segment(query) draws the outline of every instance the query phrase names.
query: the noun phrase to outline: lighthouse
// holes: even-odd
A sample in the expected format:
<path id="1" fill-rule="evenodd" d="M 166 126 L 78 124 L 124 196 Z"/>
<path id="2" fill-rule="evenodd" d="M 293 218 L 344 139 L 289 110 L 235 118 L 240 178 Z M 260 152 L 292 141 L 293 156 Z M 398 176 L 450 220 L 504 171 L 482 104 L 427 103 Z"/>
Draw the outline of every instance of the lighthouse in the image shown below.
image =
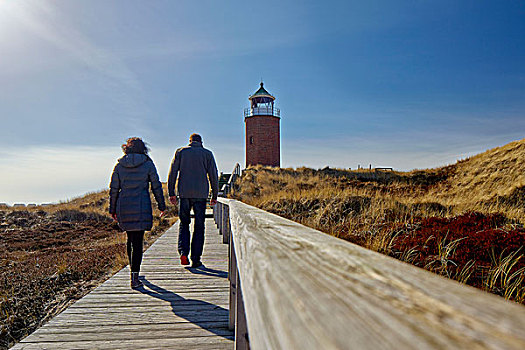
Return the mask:
<path id="1" fill-rule="evenodd" d="M 264 87 L 263 82 L 260 82 L 260 87 L 254 94 L 249 97 L 250 107 L 244 110 L 246 154 L 246 167 L 257 164 L 275 167 L 280 167 L 280 110 L 274 106 L 275 98 Z"/>

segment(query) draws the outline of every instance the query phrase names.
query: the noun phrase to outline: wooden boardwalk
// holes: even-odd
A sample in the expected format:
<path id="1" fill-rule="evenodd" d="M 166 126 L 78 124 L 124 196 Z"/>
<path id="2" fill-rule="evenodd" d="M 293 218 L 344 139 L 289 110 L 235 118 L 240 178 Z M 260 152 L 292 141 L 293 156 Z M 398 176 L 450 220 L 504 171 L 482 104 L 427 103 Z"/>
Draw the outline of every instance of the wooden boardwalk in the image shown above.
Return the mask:
<path id="1" fill-rule="evenodd" d="M 180 266 L 177 250 L 178 222 L 173 226 L 145 252 L 141 273 L 145 288 L 135 291 L 129 288 L 129 268 L 125 268 L 12 348 L 19 349 L 233 349 L 233 332 L 228 330 L 229 282 L 227 278 L 228 264 L 228 246 L 224 244 L 212 219 L 206 218 L 206 239 L 202 260 L 206 267 L 196 269 Z"/>

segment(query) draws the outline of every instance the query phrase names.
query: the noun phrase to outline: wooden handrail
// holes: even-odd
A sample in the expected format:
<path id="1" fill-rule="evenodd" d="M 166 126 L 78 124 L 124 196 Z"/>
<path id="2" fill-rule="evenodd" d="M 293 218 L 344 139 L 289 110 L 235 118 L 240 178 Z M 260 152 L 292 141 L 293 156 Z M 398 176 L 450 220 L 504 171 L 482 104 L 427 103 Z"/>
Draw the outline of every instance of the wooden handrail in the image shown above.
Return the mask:
<path id="1" fill-rule="evenodd" d="M 269 349 L 470 349 L 476 348 L 501 349 L 525 349 L 525 307 L 445 278 L 381 254 L 374 252 L 235 200 L 220 198 L 216 208 L 216 219 L 223 235 L 228 235 L 230 244 L 230 327 L 236 326 L 236 348 Z"/>
<path id="2" fill-rule="evenodd" d="M 241 176 L 241 169 L 239 163 L 236 163 L 233 170 L 227 183 L 223 185 L 224 186 L 220 189 L 222 196 L 226 196 L 230 193 L 233 186 L 237 178 Z"/>

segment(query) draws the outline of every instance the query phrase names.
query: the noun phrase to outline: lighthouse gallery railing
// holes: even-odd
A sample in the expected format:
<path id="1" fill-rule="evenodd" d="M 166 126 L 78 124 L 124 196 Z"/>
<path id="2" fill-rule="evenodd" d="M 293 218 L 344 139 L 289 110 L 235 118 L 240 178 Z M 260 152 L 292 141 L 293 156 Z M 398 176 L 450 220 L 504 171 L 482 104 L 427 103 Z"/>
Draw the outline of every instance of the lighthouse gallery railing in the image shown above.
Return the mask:
<path id="1" fill-rule="evenodd" d="M 257 115 L 267 115 L 271 116 L 280 117 L 280 109 L 276 107 L 255 107 L 253 108 L 245 108 L 244 111 L 244 117 L 251 117 Z"/>

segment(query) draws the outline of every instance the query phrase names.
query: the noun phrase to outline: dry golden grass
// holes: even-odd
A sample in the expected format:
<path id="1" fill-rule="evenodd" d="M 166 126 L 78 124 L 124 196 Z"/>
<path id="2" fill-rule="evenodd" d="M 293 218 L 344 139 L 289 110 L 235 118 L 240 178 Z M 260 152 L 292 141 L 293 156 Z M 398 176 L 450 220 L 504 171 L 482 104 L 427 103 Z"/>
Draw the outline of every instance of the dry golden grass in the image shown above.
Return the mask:
<path id="1" fill-rule="evenodd" d="M 456 215 L 473 210 L 485 213 L 503 213 L 507 218 L 516 220 L 525 225 L 525 145 L 525 138 L 488 151 L 446 167 L 408 172 L 393 172 L 361 170 L 355 171 L 332 169 L 315 170 L 306 168 L 290 169 L 267 168 L 259 166 L 249 168 L 244 174 L 235 196 L 259 207 L 282 200 L 287 200 L 298 203 L 314 199 L 325 202 L 342 203 L 353 197 L 353 201 L 362 202 L 358 206 L 367 204 L 367 217 L 381 217 L 387 211 L 392 210 L 400 220 L 415 216 L 443 216 Z"/>
<path id="2" fill-rule="evenodd" d="M 427 194 L 426 198 L 435 198 L 443 205 L 455 207 L 457 212 L 468 210 L 476 210 L 481 212 L 490 213 L 498 212 L 503 213 L 509 218 L 516 219 L 525 224 L 525 139 L 512 142 L 504 146 L 495 148 L 458 162 L 455 166 L 451 167 L 452 171 L 446 182 L 441 183 Z"/>
<path id="3" fill-rule="evenodd" d="M 406 173 L 389 172 L 352 171 L 333 169 L 317 170 L 302 168 L 296 170 L 269 168 L 259 166 L 246 169 L 233 196 L 250 204 L 273 212 L 338 236 L 347 234 L 351 240 L 361 237 L 372 245 L 379 244 L 369 237 L 374 236 L 386 220 L 395 223 L 405 223 L 416 217 L 439 216 L 452 215 L 452 208 L 435 201 L 421 200 L 435 180 L 433 174 L 427 183 L 422 178 L 421 172 Z"/>
<path id="4" fill-rule="evenodd" d="M 58 203 L 44 206 L 13 208 L 9 208 L 12 210 L 27 210 L 34 211 L 43 210 L 49 213 L 58 213 L 63 212 L 63 215 L 68 215 L 67 212 L 70 211 L 69 215 L 75 215 L 74 212 L 79 213 L 87 219 L 91 218 L 95 218 L 99 215 L 105 217 L 109 217 L 108 211 L 109 205 L 109 190 L 102 190 L 95 192 L 90 192 L 82 196 Z M 168 200 L 167 183 L 162 183 L 165 201 L 167 207 L 165 219 L 169 222 L 170 226 L 177 220 L 177 208 L 171 205 Z M 161 221 L 159 218 L 160 212 L 158 211 L 156 202 L 152 194 L 151 199 L 153 207 L 154 223 L 153 231 L 156 231 L 156 228 Z"/>

